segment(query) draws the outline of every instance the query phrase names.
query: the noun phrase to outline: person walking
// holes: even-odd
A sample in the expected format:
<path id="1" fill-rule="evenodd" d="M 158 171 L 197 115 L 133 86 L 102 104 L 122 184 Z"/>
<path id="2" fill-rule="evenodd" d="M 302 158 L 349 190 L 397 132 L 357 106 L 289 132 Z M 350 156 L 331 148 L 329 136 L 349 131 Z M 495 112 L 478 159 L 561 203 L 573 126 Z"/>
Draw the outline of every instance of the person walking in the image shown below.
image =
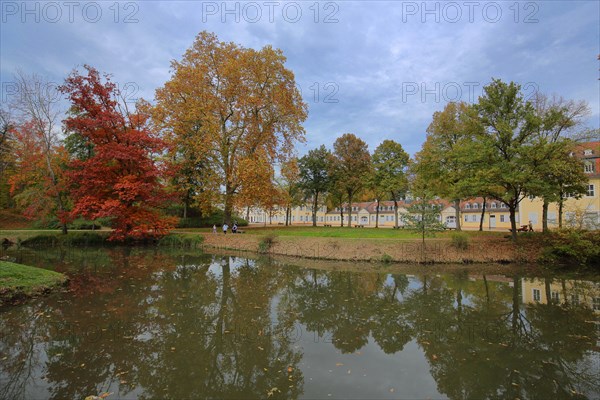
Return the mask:
<path id="1" fill-rule="evenodd" d="M 227 223 L 224 223 L 222 229 L 223 229 L 223 233 L 226 234 L 229 227 L 228 227 Z"/>
<path id="2" fill-rule="evenodd" d="M 216 224 L 214 224 L 212 229 L 212 233 L 215 234 L 217 233 L 217 229 Z"/>

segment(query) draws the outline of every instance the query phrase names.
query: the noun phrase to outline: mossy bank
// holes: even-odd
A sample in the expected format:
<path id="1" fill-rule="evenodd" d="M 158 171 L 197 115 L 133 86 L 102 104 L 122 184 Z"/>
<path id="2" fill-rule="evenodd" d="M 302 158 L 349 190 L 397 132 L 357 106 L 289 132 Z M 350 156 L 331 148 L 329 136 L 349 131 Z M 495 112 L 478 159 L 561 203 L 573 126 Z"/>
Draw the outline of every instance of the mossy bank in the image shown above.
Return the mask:
<path id="1" fill-rule="evenodd" d="M 64 285 L 68 280 L 66 276 L 60 273 L 44 269 L 29 266 L 6 261 L 0 261 L 0 305 L 17 301 L 51 291 Z"/>

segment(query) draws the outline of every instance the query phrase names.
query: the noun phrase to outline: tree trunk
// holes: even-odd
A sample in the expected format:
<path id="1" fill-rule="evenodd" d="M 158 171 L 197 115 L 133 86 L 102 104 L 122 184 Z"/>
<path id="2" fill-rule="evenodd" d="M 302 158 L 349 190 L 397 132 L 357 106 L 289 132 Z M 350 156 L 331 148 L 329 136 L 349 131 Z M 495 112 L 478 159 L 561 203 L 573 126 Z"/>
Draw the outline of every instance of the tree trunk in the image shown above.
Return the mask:
<path id="1" fill-rule="evenodd" d="M 460 199 L 458 199 L 454 201 L 455 213 L 455 218 L 456 222 L 455 223 L 455 227 L 457 231 L 461 231 L 461 224 L 460 205 Z"/>
<path id="2" fill-rule="evenodd" d="M 315 227 L 317 226 L 317 214 L 318 200 L 318 196 L 319 192 L 317 191 L 315 194 L 313 201 L 312 212 L 312 226 Z"/>
<path id="3" fill-rule="evenodd" d="M 341 225 L 339 226 L 344 227 L 344 219 L 343 206 L 341 203 L 340 208 L 340 217 Z"/>
<path id="4" fill-rule="evenodd" d="M 232 206 L 233 194 L 231 189 L 228 185 L 226 188 L 225 196 L 224 213 L 224 222 L 231 226 L 231 221 L 233 205 Z"/>
<path id="5" fill-rule="evenodd" d="M 394 195 L 393 199 L 394 203 L 395 225 L 395 227 L 397 230 L 399 226 L 398 215 L 398 203 L 396 198 Z"/>
<path id="6" fill-rule="evenodd" d="M 250 206 L 247 206 L 246 215 L 246 221 L 249 222 L 251 221 L 249 221 L 250 217 L 249 215 L 250 213 Z"/>
<path id="7" fill-rule="evenodd" d="M 289 203 L 286 207 L 285 212 L 285 226 L 288 226 L 289 224 L 289 215 L 290 207 Z"/>
<path id="8" fill-rule="evenodd" d="M 353 193 L 350 191 L 348 191 L 348 202 L 349 206 L 348 215 L 349 216 L 348 227 L 352 227 L 352 198 Z"/>
<path id="9" fill-rule="evenodd" d="M 544 278 L 545 295 L 546 299 L 546 304 L 549 305 L 552 303 L 551 292 L 551 283 L 549 279 L 548 278 Z"/>
<path id="10" fill-rule="evenodd" d="M 514 243 L 515 242 L 517 241 L 517 235 L 516 214 L 516 207 L 513 203 L 509 204 L 509 208 L 511 227 L 511 237 Z"/>
<path id="11" fill-rule="evenodd" d="M 379 210 L 380 200 L 378 199 L 377 198 L 376 215 L 376 221 L 375 228 L 378 228 L 379 214 Z"/>
<path id="12" fill-rule="evenodd" d="M 558 203 L 559 205 L 558 213 L 559 225 L 559 229 L 562 229 L 563 221 L 563 202 L 562 196 Z"/>
<path id="13" fill-rule="evenodd" d="M 487 198 L 485 196 L 483 199 L 482 211 L 480 219 L 479 230 L 480 231 L 484 230 L 483 229 L 483 223 L 485 215 L 486 205 Z"/>
<path id="14" fill-rule="evenodd" d="M 187 214 L 189 199 L 189 193 L 186 193 L 186 195 L 184 199 L 183 206 L 183 213 L 182 217 L 184 220 L 187 219 Z"/>
<path id="15" fill-rule="evenodd" d="M 542 221 L 543 225 L 542 230 L 544 233 L 548 232 L 548 210 L 549 204 L 547 200 L 545 199 L 544 199 L 542 211 Z"/>

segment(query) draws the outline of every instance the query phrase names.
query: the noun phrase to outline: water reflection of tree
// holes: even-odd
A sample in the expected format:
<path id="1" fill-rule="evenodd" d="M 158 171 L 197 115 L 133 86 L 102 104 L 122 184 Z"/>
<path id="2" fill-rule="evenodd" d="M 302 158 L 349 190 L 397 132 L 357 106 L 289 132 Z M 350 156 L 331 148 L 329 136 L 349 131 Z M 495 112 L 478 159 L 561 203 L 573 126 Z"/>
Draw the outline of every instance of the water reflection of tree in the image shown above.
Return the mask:
<path id="1" fill-rule="evenodd" d="M 300 370 L 296 367 L 302 355 L 293 350 L 290 336 L 276 334 L 279 327 L 271 327 L 270 305 L 277 288 L 277 270 L 245 261 L 233 273 L 231 257 L 220 260 L 221 268 L 220 274 L 212 273 L 194 275 L 199 279 L 190 283 L 197 288 L 186 288 L 186 293 L 203 293 L 208 299 L 179 301 L 168 297 L 158 300 L 156 306 L 163 317 L 157 331 L 147 343 L 154 352 L 149 360 L 140 363 L 150 370 L 141 375 L 140 385 L 145 389 L 144 398 L 264 398 L 270 392 L 274 398 L 297 398 L 302 391 L 303 379 Z M 166 287 L 164 293 L 177 293 Z M 160 312 L 163 306 L 170 314 Z M 183 323 L 190 326 L 182 329 Z"/>
<path id="2" fill-rule="evenodd" d="M 334 346 L 345 353 L 355 352 L 368 343 L 371 334 L 386 353 L 393 353 L 401 350 L 411 337 L 410 328 L 404 321 L 403 305 L 398 296 L 406 290 L 408 283 L 406 276 L 401 275 L 393 276 L 391 284 L 386 281 L 387 274 L 335 272 L 318 272 L 314 270 L 304 272 L 292 282 L 286 301 L 286 315 L 292 316 L 305 326 L 307 331 L 320 336 L 325 340 L 330 339 Z"/>
<path id="3" fill-rule="evenodd" d="M 124 396 L 143 398 L 297 398 L 302 394 L 303 376 L 298 366 L 303 354 L 298 351 L 294 329 L 298 324 L 329 339 L 341 352 L 355 352 L 371 341 L 391 356 L 403 349 L 412 340 L 422 348 L 440 392 L 453 399 L 474 398 L 547 398 L 592 397 L 600 392 L 596 377 L 598 365 L 591 365 L 599 336 L 591 322 L 597 320 L 591 310 L 571 304 L 524 304 L 521 295 L 521 278 L 513 277 L 511 282 L 496 282 L 484 276 L 475 281 L 462 274 L 408 278 L 403 275 L 306 270 L 271 265 L 266 261 L 130 250 L 114 250 L 102 254 L 103 267 L 83 268 L 77 275 L 81 289 L 69 295 L 77 296 L 77 307 L 71 307 L 56 295 L 1 313 L 0 362 L 0 398 L 28 398 L 34 380 L 44 376 L 51 398 L 80 398 L 103 391 L 114 391 Z M 566 300 L 570 285 L 562 284 L 563 295 Z M 66 257 L 63 262 L 77 264 L 77 260 Z"/>
<path id="4" fill-rule="evenodd" d="M 40 337 L 44 337 L 47 333 L 39 322 L 44 318 L 43 308 L 38 304 L 19 307 L 19 318 L 0 318 L 1 333 L 0 340 L 0 399 L 24 399 L 28 398 L 27 387 L 35 377 L 36 371 L 41 367 L 40 352 L 36 345 Z M 10 310 L 0 316 L 8 316 L 14 313 Z"/>
<path id="5" fill-rule="evenodd" d="M 385 274 L 309 271 L 292 281 L 285 298 L 286 314 L 305 325 L 308 331 L 329 332 L 334 346 L 343 352 L 356 351 L 367 343 L 369 335 L 388 354 L 400 351 L 408 341 L 415 340 L 423 350 L 439 391 L 453 399 L 484 398 L 556 398 L 585 397 L 585 393 L 598 393 L 600 389 L 594 378 L 598 371 L 597 366 L 591 365 L 597 335 L 591 322 L 595 319 L 591 310 L 581 307 L 561 307 L 551 302 L 547 305 L 533 304 L 524 305 L 521 296 L 521 279 L 516 277 L 495 282 L 485 276 L 473 281 L 465 274 L 436 276 L 423 275 L 410 285 L 406 276 L 396 275 L 389 278 Z"/>
<path id="6" fill-rule="evenodd" d="M 512 292 L 502 300 L 497 299 L 492 313 L 476 292 L 471 292 L 469 305 L 461 304 L 463 293 L 467 288 L 459 282 L 442 283 L 440 279 L 422 277 L 422 290 L 415 290 L 407 301 L 411 310 L 411 321 L 416 324 L 417 340 L 424 350 L 439 390 L 453 399 L 476 398 L 559 398 L 584 397 L 581 393 L 597 393 L 600 388 L 594 379 L 597 369 L 590 368 L 592 345 L 597 334 L 590 322 L 594 318 L 591 310 L 582 308 L 563 308 L 554 304 L 544 305 L 536 304 L 523 306 L 520 294 L 520 278 L 515 277 L 512 283 Z M 423 329 L 426 321 L 436 321 L 437 329 Z M 496 294 L 506 294 L 506 289 Z"/>
<path id="7" fill-rule="evenodd" d="M 143 398 L 265 398 L 296 398 L 302 393 L 303 377 L 298 365 L 302 355 L 293 347 L 294 336 L 283 333 L 287 328 L 280 324 L 273 326 L 271 320 L 271 304 L 282 283 L 277 269 L 245 260 L 239 261 L 232 258 L 177 258 L 178 268 L 172 257 L 159 253 L 129 251 L 126 257 L 111 252 L 112 265 L 105 284 L 113 287 L 74 293 L 78 296 L 78 307 L 65 307 L 59 298 L 53 297 L 31 304 L 42 308 L 51 318 L 40 317 L 30 324 L 19 321 L 25 314 L 35 316 L 36 310 L 0 314 L 3 336 L 0 341 L 3 356 L 12 356 L 2 361 L 2 398 L 27 398 L 26 388 L 32 385 L 31 375 L 44 375 L 51 398 L 80 398 L 105 391 Z M 26 350 L 26 343 L 29 339 L 39 351 L 35 354 Z M 36 371 L 30 373 L 24 370 L 29 366 Z M 90 279 L 77 275 L 87 283 Z M 6 332 L 5 326 L 15 328 Z"/>

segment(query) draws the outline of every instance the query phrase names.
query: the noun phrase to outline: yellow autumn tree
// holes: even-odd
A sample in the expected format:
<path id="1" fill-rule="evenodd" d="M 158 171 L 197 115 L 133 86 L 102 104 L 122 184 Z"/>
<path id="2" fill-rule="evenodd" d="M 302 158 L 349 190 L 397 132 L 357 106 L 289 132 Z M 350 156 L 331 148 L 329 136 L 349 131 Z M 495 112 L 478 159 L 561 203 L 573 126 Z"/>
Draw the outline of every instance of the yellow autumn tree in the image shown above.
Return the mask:
<path id="1" fill-rule="evenodd" d="M 171 62 L 172 78 L 156 91 L 156 103 L 152 111 L 154 122 L 172 145 L 172 152 L 179 155 L 188 168 L 181 168 L 180 173 L 192 170 L 196 177 L 187 181 L 195 181 L 199 184 L 193 191 L 199 204 L 219 202 L 223 206 L 226 222 L 230 222 L 238 194 L 260 190 L 260 182 L 264 179 L 265 185 L 273 184 L 265 176 L 273 164 L 283 161 L 293 154 L 295 142 L 304 140 L 303 122 L 307 116 L 307 108 L 295 83 L 294 73 L 285 67 L 285 58 L 281 50 L 266 46 L 259 50 L 243 47 L 237 44 L 222 42 L 212 33 L 201 32 L 181 60 Z M 201 168 L 189 168 L 190 161 Z"/>

